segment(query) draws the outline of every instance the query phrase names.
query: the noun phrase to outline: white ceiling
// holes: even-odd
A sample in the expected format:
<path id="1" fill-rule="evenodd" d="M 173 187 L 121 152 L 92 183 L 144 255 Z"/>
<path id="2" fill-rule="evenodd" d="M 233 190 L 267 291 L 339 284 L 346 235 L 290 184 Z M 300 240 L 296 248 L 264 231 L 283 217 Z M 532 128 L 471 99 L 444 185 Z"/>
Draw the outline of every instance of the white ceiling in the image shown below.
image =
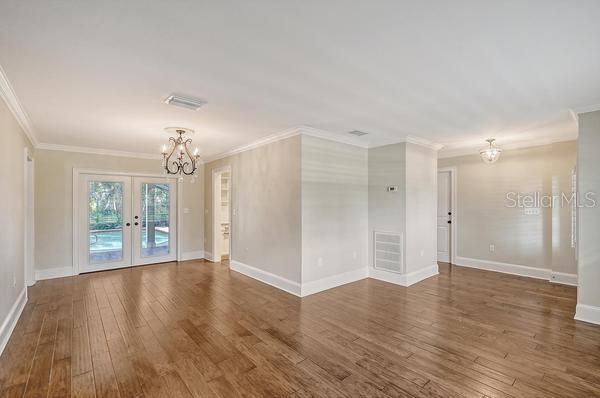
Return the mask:
<path id="1" fill-rule="evenodd" d="M 484 145 L 483 139 L 494 135 L 500 144 L 575 138 L 577 128 L 569 110 L 600 104 L 600 1 L 396 1 L 206 1 L 112 0 L 92 1 L 2 0 L 0 7 L 0 61 L 41 142 L 66 145 L 156 153 L 165 140 L 164 126 L 185 126 L 197 130 L 194 140 L 205 158 L 295 126 L 305 125 L 336 134 L 358 129 L 370 134 L 359 139 L 371 146 L 398 141 L 409 135 L 446 145 L 448 153 Z M 166 106 L 161 101 L 174 91 L 208 100 L 208 104 L 198 112 Z"/>

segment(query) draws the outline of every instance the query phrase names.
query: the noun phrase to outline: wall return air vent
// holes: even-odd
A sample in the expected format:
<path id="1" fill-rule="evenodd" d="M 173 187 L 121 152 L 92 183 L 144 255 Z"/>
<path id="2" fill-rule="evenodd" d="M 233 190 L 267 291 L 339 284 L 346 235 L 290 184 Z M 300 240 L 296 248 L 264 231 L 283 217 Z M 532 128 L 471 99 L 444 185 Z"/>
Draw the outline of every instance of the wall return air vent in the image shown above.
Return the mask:
<path id="1" fill-rule="evenodd" d="M 373 239 L 374 267 L 377 269 L 394 272 L 402 274 L 405 273 L 403 257 L 403 243 L 402 234 L 395 233 L 381 232 L 375 231 Z"/>
<path id="2" fill-rule="evenodd" d="M 177 94 L 172 94 L 167 97 L 164 101 L 164 103 L 171 105 L 180 107 L 191 110 L 197 111 L 201 107 L 207 103 L 206 101 L 196 98 L 181 95 Z"/>

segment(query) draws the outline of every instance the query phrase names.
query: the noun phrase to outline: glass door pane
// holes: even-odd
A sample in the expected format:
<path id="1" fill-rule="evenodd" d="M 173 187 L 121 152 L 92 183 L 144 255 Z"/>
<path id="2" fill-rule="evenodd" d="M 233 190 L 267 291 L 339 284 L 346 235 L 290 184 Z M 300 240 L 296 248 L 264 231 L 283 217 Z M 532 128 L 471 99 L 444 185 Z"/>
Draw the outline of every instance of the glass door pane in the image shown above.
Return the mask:
<path id="1" fill-rule="evenodd" d="M 90 272 L 130 266 L 132 261 L 131 250 L 131 177 L 121 176 L 82 174 L 79 179 L 79 215 L 78 219 L 79 231 L 77 238 L 79 272 Z"/>
<path id="2" fill-rule="evenodd" d="M 124 243 L 123 226 L 123 182 L 89 181 L 89 193 L 88 226 L 89 252 L 89 264 L 120 261 L 123 260 L 123 247 Z"/>
<path id="3" fill-rule="evenodd" d="M 176 204 L 177 186 L 176 179 L 170 178 L 140 177 L 134 177 L 133 182 L 133 213 L 134 219 L 133 240 L 133 264 L 138 265 L 171 261 L 176 261 L 176 241 L 177 235 L 176 220 Z"/>
<path id="4" fill-rule="evenodd" d="M 170 237 L 170 186 L 166 183 L 141 183 L 141 255 L 145 257 L 150 256 L 161 256 L 168 255 L 170 251 L 170 247 L 169 243 Z"/>

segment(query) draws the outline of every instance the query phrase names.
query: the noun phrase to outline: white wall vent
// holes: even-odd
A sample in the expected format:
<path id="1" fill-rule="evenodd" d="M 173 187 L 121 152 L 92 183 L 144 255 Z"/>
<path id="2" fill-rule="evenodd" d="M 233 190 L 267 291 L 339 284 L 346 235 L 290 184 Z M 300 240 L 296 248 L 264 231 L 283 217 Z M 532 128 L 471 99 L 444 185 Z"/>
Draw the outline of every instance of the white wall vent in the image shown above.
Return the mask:
<path id="1" fill-rule="evenodd" d="M 403 256 L 403 243 L 402 234 L 385 232 L 379 232 L 375 231 L 374 234 L 373 248 L 374 258 L 374 267 L 377 269 L 405 274 Z"/>
<path id="2" fill-rule="evenodd" d="M 196 111 L 201 107 L 207 103 L 206 101 L 200 99 L 182 95 L 178 94 L 172 94 L 166 98 L 163 102 L 167 104 L 184 108 Z"/>
<path id="3" fill-rule="evenodd" d="M 348 134 L 353 135 L 359 137 L 363 136 L 368 134 L 368 133 L 361 131 L 357 130 L 353 130 L 353 131 L 348 132 Z"/>

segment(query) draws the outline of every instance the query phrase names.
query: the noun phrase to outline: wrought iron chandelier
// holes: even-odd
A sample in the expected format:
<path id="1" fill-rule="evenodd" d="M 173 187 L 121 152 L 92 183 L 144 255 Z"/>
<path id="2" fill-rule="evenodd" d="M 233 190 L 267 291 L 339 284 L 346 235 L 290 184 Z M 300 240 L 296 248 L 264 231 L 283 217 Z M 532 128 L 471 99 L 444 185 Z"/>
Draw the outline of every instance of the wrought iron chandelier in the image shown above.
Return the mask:
<path id="1" fill-rule="evenodd" d="M 192 154 L 189 147 L 192 142 L 191 138 L 184 137 L 185 133 L 190 135 L 195 132 L 190 129 L 178 127 L 172 127 L 164 129 L 170 134 L 178 134 L 169 138 L 169 144 L 162 147 L 163 167 L 167 174 L 180 175 L 192 175 L 196 172 L 199 159 L 198 149 L 196 148 Z"/>
<path id="2" fill-rule="evenodd" d="M 491 138 L 486 140 L 490 146 L 484 148 L 480 150 L 480 155 L 483 161 L 488 164 L 495 163 L 499 158 L 501 154 L 502 149 L 498 147 L 495 143 L 495 138 Z"/>

